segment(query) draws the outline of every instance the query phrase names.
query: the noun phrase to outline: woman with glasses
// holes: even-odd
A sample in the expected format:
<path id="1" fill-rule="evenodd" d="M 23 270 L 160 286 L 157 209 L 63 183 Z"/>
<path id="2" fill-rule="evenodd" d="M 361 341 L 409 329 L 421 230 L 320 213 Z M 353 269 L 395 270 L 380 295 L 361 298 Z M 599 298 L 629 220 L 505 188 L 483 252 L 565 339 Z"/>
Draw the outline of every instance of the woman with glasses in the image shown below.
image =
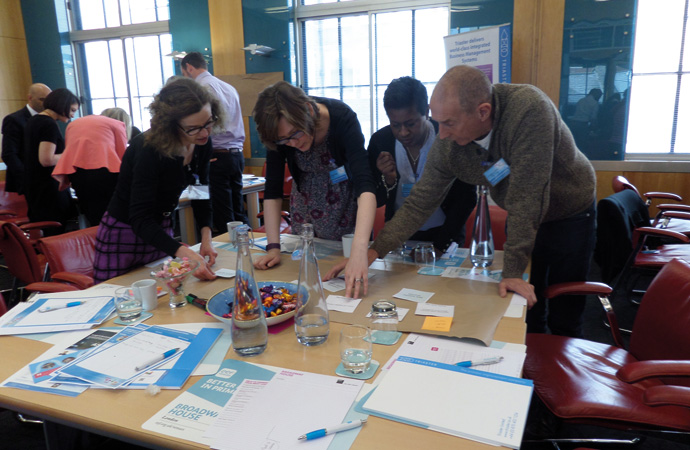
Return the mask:
<path id="1" fill-rule="evenodd" d="M 367 251 L 376 209 L 375 185 L 370 169 L 361 128 L 355 113 L 343 102 L 332 99 L 307 96 L 301 89 L 286 82 L 278 82 L 260 93 L 253 114 L 261 140 L 268 149 L 266 161 L 266 188 L 264 194 L 264 215 L 268 242 L 266 255 L 254 261 L 257 269 L 267 269 L 280 263 L 279 223 L 283 194 L 284 167 L 286 162 L 293 177 L 293 187 L 289 198 L 293 231 L 298 232 L 301 223 L 313 223 L 316 237 L 332 240 L 340 240 L 344 234 L 354 233 L 351 256 L 345 268 L 345 276 L 348 281 L 347 297 L 351 294 L 349 286 L 354 286 L 354 297 L 366 294 L 368 266 Z"/>
<path id="2" fill-rule="evenodd" d="M 203 87 L 191 79 L 179 79 L 167 84 L 158 93 L 149 107 L 152 117 L 150 130 L 134 138 L 123 156 L 116 188 L 105 214 L 101 220 L 97 236 L 94 270 L 94 280 L 101 282 L 166 256 L 188 258 L 201 264 L 194 274 L 199 279 L 212 279 L 216 277 L 211 269 L 217 254 L 211 244 L 211 209 L 209 200 L 192 200 L 195 220 L 201 229 L 201 245 L 199 254 L 172 238 L 172 217 L 182 192 L 190 184 L 208 184 L 209 165 L 212 151 L 210 136 L 211 129 L 223 113 L 217 100 Z"/>

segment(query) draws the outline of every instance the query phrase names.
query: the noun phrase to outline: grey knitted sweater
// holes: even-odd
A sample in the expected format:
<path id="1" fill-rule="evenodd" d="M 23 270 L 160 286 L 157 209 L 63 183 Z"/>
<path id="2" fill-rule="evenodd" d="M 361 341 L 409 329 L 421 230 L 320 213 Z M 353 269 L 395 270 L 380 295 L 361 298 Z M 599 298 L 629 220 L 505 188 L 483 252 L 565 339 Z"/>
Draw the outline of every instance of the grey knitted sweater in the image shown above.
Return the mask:
<path id="1" fill-rule="evenodd" d="M 595 198 L 595 173 L 589 161 L 577 148 L 571 133 L 554 105 L 543 92 L 531 85 L 497 84 L 493 86 L 493 125 L 490 147 L 488 151 L 473 142 L 462 147 L 452 141 L 437 138 L 431 150 L 422 176 L 403 205 L 386 225 L 371 247 L 382 257 L 395 248 L 417 230 L 442 201 L 450 184 L 456 177 L 467 183 L 489 185 L 483 174 L 491 163 L 503 158 L 510 167 L 510 175 L 489 189 L 493 200 L 508 212 L 503 274 L 507 278 L 520 278 L 526 269 L 540 224 L 573 216 L 591 206 Z"/>

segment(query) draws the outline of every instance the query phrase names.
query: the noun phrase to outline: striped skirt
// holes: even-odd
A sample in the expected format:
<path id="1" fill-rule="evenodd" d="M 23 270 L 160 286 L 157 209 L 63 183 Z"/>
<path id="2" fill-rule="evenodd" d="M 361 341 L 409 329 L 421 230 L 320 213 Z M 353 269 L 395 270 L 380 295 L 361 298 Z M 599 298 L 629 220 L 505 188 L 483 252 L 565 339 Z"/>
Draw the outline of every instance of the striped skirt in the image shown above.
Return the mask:
<path id="1" fill-rule="evenodd" d="M 165 257 L 165 253 L 146 243 L 135 234 L 131 226 L 112 217 L 106 212 L 101 221 L 98 230 L 96 240 L 94 267 L 94 279 L 96 284 L 126 273 L 141 266 Z M 169 235 L 173 235 L 171 217 L 165 217 L 161 225 Z"/>

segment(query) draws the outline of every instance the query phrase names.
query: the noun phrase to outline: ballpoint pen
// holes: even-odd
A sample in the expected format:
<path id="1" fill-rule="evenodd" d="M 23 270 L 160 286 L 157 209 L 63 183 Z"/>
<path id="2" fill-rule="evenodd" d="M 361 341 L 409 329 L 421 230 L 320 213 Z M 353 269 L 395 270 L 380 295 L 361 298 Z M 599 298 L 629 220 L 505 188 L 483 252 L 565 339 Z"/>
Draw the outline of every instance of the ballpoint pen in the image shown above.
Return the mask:
<path id="1" fill-rule="evenodd" d="M 135 371 L 141 371 L 173 355 L 181 349 L 178 348 L 174 348 L 154 357 L 147 361 L 135 367 Z"/>
<path id="2" fill-rule="evenodd" d="M 464 367 L 470 367 L 482 365 L 488 365 L 500 363 L 505 357 L 499 356 L 497 357 L 492 357 L 480 360 L 475 360 L 465 361 L 459 362 L 454 365 Z"/>
<path id="3" fill-rule="evenodd" d="M 74 302 L 69 302 L 61 305 L 49 306 L 43 307 L 38 309 L 38 312 L 44 313 L 56 310 L 68 308 L 81 305 L 81 304 L 86 303 L 83 301 L 72 301 Z"/>
<path id="4" fill-rule="evenodd" d="M 310 432 L 305 434 L 298 437 L 298 440 L 310 440 L 326 436 L 327 435 L 356 428 L 361 426 L 368 421 L 366 419 L 357 420 L 351 421 L 334 426 L 321 429 Z"/>

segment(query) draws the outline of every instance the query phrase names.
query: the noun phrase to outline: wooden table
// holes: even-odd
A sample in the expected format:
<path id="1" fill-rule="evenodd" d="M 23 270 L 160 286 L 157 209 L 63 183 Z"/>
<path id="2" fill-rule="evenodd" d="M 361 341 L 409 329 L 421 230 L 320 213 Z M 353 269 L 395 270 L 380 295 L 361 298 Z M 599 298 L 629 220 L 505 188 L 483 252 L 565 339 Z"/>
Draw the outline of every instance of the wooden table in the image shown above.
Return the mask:
<path id="1" fill-rule="evenodd" d="M 0 388 L 0 406 L 46 419 L 152 448 L 208 448 L 203 445 L 170 437 L 142 429 L 141 425 L 181 393 L 176 390 L 166 390 L 153 397 L 140 390 L 104 390 L 90 389 L 75 398 L 70 398 L 9 388 Z M 368 424 L 363 427 L 351 448 L 355 450 L 417 449 L 421 446 L 430 449 L 487 449 L 495 447 L 371 416 Z M 293 328 L 289 327 L 278 334 L 269 334 L 268 347 L 262 355 L 242 360 L 286 368 L 331 375 L 340 361 L 337 335 L 344 324 L 331 322 L 329 338 L 325 344 L 315 347 L 304 347 L 296 341 Z M 0 352 L 2 359 L 0 366 L 0 378 L 4 380 L 49 348 L 48 344 L 28 339 L 4 336 L 0 338 Z M 173 311 L 167 307 L 168 296 L 159 298 L 159 304 L 148 324 L 211 322 L 215 320 L 200 309 L 190 305 Z M 434 277 L 412 276 L 415 266 L 399 264 L 395 271 L 409 271 L 418 289 L 424 285 L 437 296 L 459 296 L 465 290 L 477 290 L 476 282 L 457 279 L 443 279 L 454 282 L 450 293 L 445 283 L 434 282 Z M 280 266 L 268 271 L 255 271 L 257 281 L 291 281 L 298 278 L 298 263 L 285 256 Z M 523 343 L 526 329 L 524 315 L 521 319 L 502 318 L 494 339 L 508 342 Z M 400 289 L 401 285 L 385 281 L 395 272 L 378 271 L 371 281 L 369 298 L 388 298 Z M 187 286 L 187 291 L 206 298 L 233 285 L 234 281 L 221 279 L 211 282 L 204 282 L 191 278 Z M 113 283 L 125 285 L 148 276 L 149 269 L 140 269 L 129 274 L 113 279 Z M 235 268 L 236 253 L 220 250 L 216 268 Z M 383 364 L 391 357 L 397 347 L 375 345 L 373 357 Z M 336 259 L 320 261 L 320 268 L 323 274 Z M 185 385 L 185 389 L 194 384 L 200 377 L 191 377 Z M 242 359 L 231 350 L 227 353 L 227 358 Z M 484 283 L 492 293 L 497 287 Z M 222 235 L 218 240 L 228 239 Z M 110 320 L 105 326 L 113 325 Z"/>

